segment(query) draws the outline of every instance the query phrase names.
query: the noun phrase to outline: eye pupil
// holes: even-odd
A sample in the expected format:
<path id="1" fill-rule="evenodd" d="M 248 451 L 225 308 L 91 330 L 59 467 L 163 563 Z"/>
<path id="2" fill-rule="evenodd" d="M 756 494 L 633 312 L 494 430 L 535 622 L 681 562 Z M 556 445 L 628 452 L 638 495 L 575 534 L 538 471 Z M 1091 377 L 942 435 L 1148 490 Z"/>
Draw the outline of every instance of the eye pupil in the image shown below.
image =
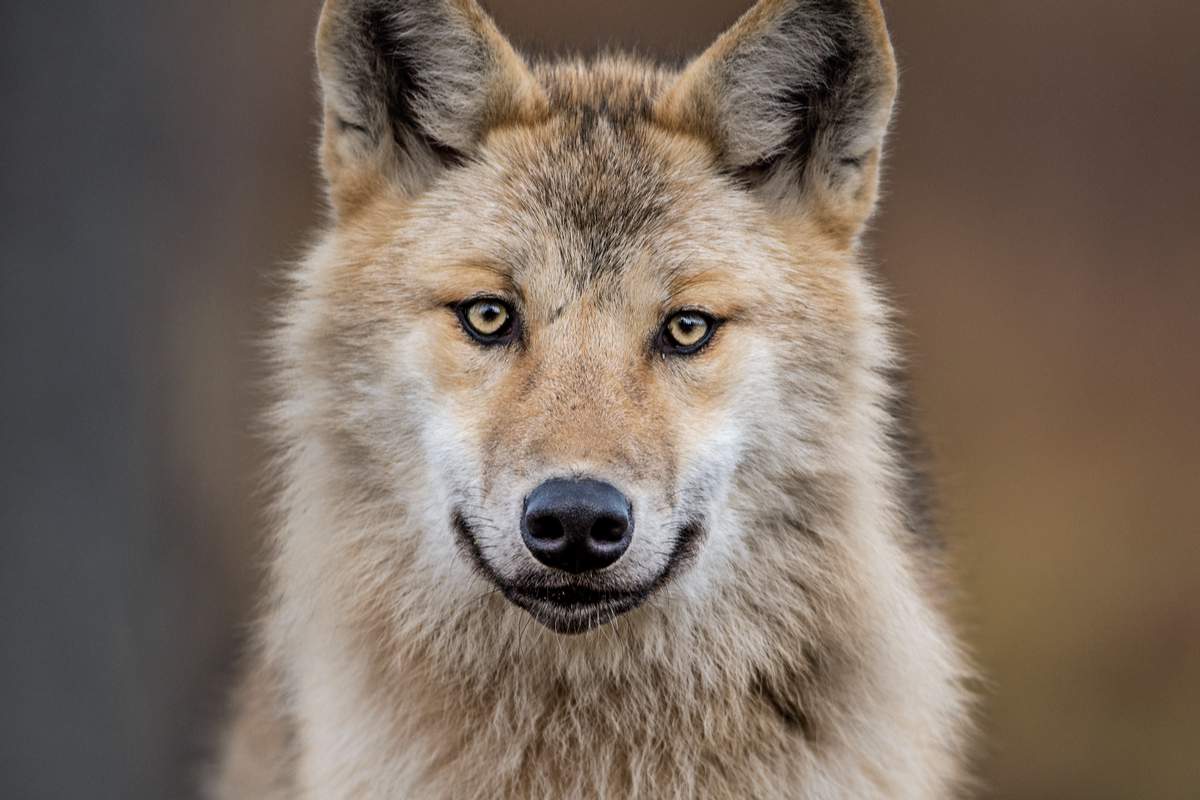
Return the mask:
<path id="1" fill-rule="evenodd" d="M 712 320 L 707 315 L 697 312 L 681 312 L 671 317 L 665 327 L 664 336 L 666 340 L 666 345 L 677 352 L 686 353 L 694 352 L 704 346 L 712 334 L 713 325 Z"/>
<path id="2" fill-rule="evenodd" d="M 512 324 L 513 315 L 506 303 L 492 299 L 481 299 L 465 303 L 459 307 L 459 314 L 463 327 L 473 336 L 482 341 L 497 341 L 503 338 Z"/>

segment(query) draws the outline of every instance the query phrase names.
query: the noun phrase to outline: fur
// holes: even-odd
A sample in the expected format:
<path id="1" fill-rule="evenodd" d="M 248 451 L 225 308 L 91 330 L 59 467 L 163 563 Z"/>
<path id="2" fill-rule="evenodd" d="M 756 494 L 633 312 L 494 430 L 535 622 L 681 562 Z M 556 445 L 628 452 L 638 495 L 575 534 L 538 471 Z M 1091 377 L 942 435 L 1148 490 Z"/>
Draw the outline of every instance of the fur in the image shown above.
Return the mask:
<path id="1" fill-rule="evenodd" d="M 295 274 L 272 346 L 278 399 L 271 416 L 278 453 L 278 522 L 259 634 L 210 789 L 214 798 L 947 798 L 962 789 L 968 669 L 944 614 L 945 580 L 911 459 L 889 311 L 859 257 L 859 238 L 876 200 L 879 160 L 897 81 L 891 48 L 876 0 L 764 0 L 679 73 L 622 56 L 527 65 L 472 0 L 329 0 L 317 34 L 326 112 L 322 157 L 332 204 L 329 227 Z M 629 552 L 593 581 L 644 591 L 641 606 L 622 615 L 599 608 L 588 632 L 557 634 L 505 599 L 502 585 L 521 576 L 556 581 L 525 552 L 517 526 L 523 498 L 545 478 L 588 474 L 614 483 L 631 499 L 637 524 Z M 465 336 L 449 306 L 480 293 L 508 299 L 521 315 L 522 335 L 510 348 L 483 348 Z M 670 359 L 647 348 L 665 313 L 697 306 L 723 320 L 710 345 L 694 356 Z"/>

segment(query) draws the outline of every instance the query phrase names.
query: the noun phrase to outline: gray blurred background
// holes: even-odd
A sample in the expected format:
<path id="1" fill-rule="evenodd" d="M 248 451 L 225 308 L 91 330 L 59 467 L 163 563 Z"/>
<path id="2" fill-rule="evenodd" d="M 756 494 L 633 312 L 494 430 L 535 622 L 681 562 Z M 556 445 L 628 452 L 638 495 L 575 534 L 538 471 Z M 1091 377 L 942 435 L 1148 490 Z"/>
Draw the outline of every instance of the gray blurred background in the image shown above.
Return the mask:
<path id="1" fill-rule="evenodd" d="M 986 798 L 1200 798 L 1200 254 L 1200 5 L 1190 1 L 894 0 L 886 4 L 903 71 L 901 104 L 872 252 L 908 318 L 921 418 L 936 452 L 944 519 L 964 589 L 960 620 L 988 680 L 978 767 Z M 310 0 L 185 3 L 5 1 L 0 2 L 0 744 L 0 798 L 189 798 L 253 595 L 261 526 L 255 347 L 279 271 L 298 254 L 320 209 L 313 154 L 318 117 L 309 44 L 318 4 Z M 696 52 L 748 5 L 748 0 L 493 0 L 487 5 L 517 42 L 547 53 L 615 44 L 670 57 Z"/>

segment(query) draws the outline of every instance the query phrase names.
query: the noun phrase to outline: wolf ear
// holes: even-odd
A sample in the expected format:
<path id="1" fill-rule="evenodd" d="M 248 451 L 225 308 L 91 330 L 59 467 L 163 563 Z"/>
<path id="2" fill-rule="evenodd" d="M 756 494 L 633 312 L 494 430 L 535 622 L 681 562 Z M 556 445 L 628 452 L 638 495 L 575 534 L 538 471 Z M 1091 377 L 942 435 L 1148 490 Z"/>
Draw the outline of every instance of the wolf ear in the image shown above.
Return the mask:
<path id="1" fill-rule="evenodd" d="M 691 63 L 660 103 L 659 114 L 669 125 L 703 136 L 715 146 L 723 168 L 773 203 L 799 202 L 846 246 L 852 246 L 875 205 L 882 143 L 894 101 L 897 81 L 894 56 L 878 0 L 760 0 L 704 53 Z"/>
<path id="2" fill-rule="evenodd" d="M 527 66 L 474 0 L 325 0 L 315 45 L 324 103 L 322 161 L 335 209 L 343 212 L 388 183 L 412 195 L 421 191 L 445 168 L 469 158 L 489 127 L 535 114 L 542 103 L 541 93 Z"/>

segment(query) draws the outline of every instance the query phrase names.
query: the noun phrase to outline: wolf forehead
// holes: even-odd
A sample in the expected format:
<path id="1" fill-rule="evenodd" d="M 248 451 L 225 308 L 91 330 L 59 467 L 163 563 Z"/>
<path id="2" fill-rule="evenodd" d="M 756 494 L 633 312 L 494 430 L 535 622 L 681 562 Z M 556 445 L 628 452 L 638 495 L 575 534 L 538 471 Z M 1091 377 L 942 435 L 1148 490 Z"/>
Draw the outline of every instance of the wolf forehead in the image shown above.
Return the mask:
<path id="1" fill-rule="evenodd" d="M 488 133 L 475 155 L 466 163 L 462 182 L 472 182 L 472 165 L 489 173 L 469 191 L 485 193 L 492 219 L 515 235 L 510 245 L 534 249 L 550 245 L 555 251 L 553 260 L 581 287 L 605 276 L 617 276 L 640 255 L 665 239 L 686 238 L 688 228 L 717 222 L 720 215 L 715 207 L 721 180 L 714 153 L 704 142 L 670 131 L 655 118 L 655 102 L 674 74 L 634 59 L 612 57 L 589 63 L 579 61 L 541 64 L 533 70 L 547 101 L 546 113 L 534 122 L 501 126 Z M 464 183 L 451 182 L 447 194 L 455 193 Z M 529 258 L 543 258 L 543 252 L 529 252 Z"/>

